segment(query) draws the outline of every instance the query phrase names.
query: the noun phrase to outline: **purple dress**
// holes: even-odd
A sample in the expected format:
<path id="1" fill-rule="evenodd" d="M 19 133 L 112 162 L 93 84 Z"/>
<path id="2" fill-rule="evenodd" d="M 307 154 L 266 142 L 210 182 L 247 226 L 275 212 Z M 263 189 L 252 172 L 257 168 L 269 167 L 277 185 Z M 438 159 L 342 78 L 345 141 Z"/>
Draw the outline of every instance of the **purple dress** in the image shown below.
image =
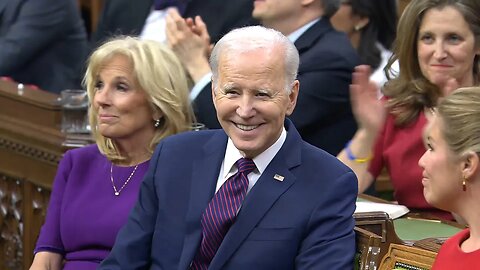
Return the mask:
<path id="1" fill-rule="evenodd" d="M 64 255 L 65 262 L 64 270 L 83 270 L 96 269 L 100 263 L 109 253 L 114 244 L 116 236 L 121 227 L 126 223 L 129 213 L 137 199 L 141 181 L 148 167 L 149 161 L 139 164 L 136 171 L 121 192 L 119 196 L 115 196 L 110 176 L 111 162 L 100 153 L 96 144 L 81 148 L 67 151 L 59 165 L 53 186 L 45 223 L 42 227 L 34 252 L 45 251 L 55 252 Z M 118 191 L 133 171 L 134 167 L 121 167 L 113 165 L 113 178 Z"/>

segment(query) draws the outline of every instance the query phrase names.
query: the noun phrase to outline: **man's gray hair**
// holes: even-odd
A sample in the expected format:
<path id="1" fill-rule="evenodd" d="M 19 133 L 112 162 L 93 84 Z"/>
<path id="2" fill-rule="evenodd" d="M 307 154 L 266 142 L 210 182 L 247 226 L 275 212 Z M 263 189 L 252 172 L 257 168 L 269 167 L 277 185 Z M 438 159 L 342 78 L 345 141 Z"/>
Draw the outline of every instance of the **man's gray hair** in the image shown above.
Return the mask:
<path id="1" fill-rule="evenodd" d="M 341 0 L 321 0 L 324 12 L 323 17 L 329 18 L 333 16 L 339 8 L 340 6 Z M 382 0 L 373 0 L 376 1 L 384 1 Z"/>
<path id="2" fill-rule="evenodd" d="M 251 51 L 258 49 L 271 49 L 278 48 L 282 49 L 285 66 L 285 77 L 286 83 L 285 87 L 289 94 L 293 84 L 297 76 L 299 61 L 299 55 L 297 50 L 293 43 L 288 38 L 278 31 L 261 26 L 250 26 L 236 29 L 229 32 L 218 41 L 212 51 L 210 58 L 210 65 L 213 75 L 212 77 L 214 90 L 217 90 L 218 72 L 219 59 L 221 55 L 226 53 L 230 55 L 240 53 Z"/>

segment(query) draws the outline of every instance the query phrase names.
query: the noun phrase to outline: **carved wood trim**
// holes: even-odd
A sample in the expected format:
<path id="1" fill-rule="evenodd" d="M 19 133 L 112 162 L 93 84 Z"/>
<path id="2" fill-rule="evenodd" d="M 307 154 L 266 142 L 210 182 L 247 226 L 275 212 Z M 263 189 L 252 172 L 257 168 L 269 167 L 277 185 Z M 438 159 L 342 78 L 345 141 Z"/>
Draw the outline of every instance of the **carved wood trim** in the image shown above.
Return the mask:
<path id="1" fill-rule="evenodd" d="M 61 158 L 61 156 L 56 153 L 45 151 L 25 144 L 20 142 L 17 142 L 3 138 L 0 138 L 0 147 L 31 158 L 42 161 L 46 162 L 53 165 L 57 165 Z"/>
<path id="2" fill-rule="evenodd" d="M 60 107 L 57 100 L 58 95 L 28 88 L 18 89 L 16 83 L 0 80 L 0 269 L 10 270 L 29 269 L 33 258 L 33 250 L 41 227 L 44 221 L 52 184 L 56 171 L 58 163 L 66 149 L 62 144 L 66 136 L 60 132 Z"/>
<path id="3" fill-rule="evenodd" d="M 382 260 L 380 266 L 380 270 L 396 269 L 396 267 L 402 267 L 406 269 L 419 270 L 426 270 L 431 268 L 436 257 L 437 253 L 430 251 L 411 246 L 401 245 L 395 244 L 391 244 L 388 252 Z"/>

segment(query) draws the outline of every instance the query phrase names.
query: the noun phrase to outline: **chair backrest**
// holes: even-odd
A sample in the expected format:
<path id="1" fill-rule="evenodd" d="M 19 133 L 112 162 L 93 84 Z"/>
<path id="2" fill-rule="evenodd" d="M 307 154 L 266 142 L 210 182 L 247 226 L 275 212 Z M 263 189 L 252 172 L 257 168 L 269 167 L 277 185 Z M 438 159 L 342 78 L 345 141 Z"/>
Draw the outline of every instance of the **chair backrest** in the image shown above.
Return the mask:
<path id="1" fill-rule="evenodd" d="M 376 234 L 366 230 L 359 227 L 355 227 L 356 241 L 356 249 L 357 251 L 355 261 L 355 269 L 362 270 L 374 270 L 378 269 L 381 257 L 380 258 L 380 253 L 382 237 Z"/>
<path id="2" fill-rule="evenodd" d="M 420 270 L 430 270 L 436 257 L 437 253 L 427 250 L 411 246 L 395 244 L 390 244 L 388 252 L 382 260 L 380 264 L 379 270 L 405 269 Z"/>

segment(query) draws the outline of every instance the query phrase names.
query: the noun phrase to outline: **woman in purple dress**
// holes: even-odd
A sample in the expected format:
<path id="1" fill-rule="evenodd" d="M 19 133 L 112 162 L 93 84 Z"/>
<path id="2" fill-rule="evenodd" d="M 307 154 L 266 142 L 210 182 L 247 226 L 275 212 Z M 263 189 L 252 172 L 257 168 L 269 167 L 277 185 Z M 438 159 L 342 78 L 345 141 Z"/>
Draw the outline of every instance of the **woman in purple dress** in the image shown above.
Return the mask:
<path id="1" fill-rule="evenodd" d="M 45 223 L 42 228 L 36 245 L 34 261 L 30 269 L 79 269 L 83 270 L 96 269 L 99 264 L 108 254 L 115 241 L 116 234 L 126 221 L 128 215 L 136 200 L 139 187 L 155 147 L 164 137 L 188 130 L 193 120 L 193 116 L 188 97 L 187 79 L 180 62 L 170 50 L 162 44 L 152 41 L 142 41 L 129 37 L 115 39 L 104 44 L 91 55 L 84 80 L 90 101 L 89 118 L 96 144 L 66 152 L 58 168 L 51 195 Z"/>

